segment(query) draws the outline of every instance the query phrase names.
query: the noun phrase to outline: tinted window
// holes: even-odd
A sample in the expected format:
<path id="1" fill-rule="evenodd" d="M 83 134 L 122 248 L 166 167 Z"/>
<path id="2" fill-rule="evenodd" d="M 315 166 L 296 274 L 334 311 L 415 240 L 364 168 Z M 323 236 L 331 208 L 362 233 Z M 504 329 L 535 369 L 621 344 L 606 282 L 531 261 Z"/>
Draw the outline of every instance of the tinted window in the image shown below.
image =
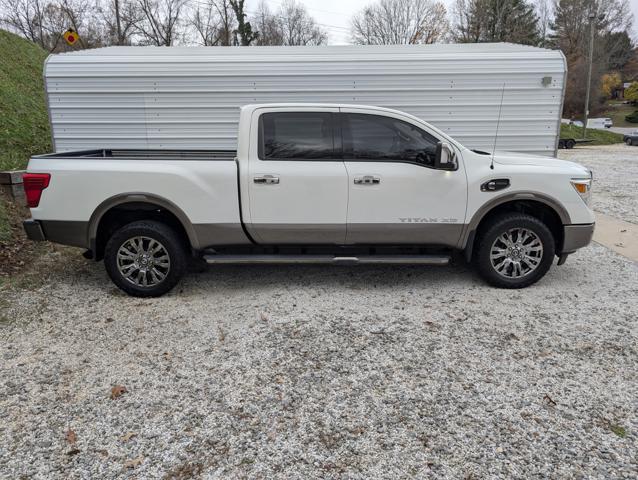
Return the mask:
<path id="1" fill-rule="evenodd" d="M 280 113 L 265 113 L 260 118 L 259 146 L 260 145 L 259 159 L 326 159 L 333 158 L 334 154 L 332 117 L 331 113 L 308 112 L 304 113 L 288 112 Z"/>
<path id="2" fill-rule="evenodd" d="M 428 166 L 433 166 L 436 152 L 437 139 L 414 125 L 394 118 L 365 114 L 343 114 L 343 146 L 344 158 L 355 159 L 400 161 L 414 162 Z"/>

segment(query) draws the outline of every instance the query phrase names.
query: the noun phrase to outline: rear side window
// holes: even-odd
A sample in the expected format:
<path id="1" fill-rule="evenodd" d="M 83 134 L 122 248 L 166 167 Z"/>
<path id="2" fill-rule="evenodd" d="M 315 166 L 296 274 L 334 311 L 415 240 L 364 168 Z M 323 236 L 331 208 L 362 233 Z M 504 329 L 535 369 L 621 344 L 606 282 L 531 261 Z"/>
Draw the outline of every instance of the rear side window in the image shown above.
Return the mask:
<path id="1" fill-rule="evenodd" d="M 344 114 L 342 126 L 343 130 L 343 155 L 345 159 L 351 159 L 375 161 L 399 161 L 416 163 L 426 166 L 433 167 L 437 148 L 437 139 L 423 130 L 411 124 L 395 118 L 368 114 Z"/>
<path id="2" fill-rule="evenodd" d="M 334 141 L 333 114 L 322 112 L 282 112 L 280 113 L 268 113 L 261 115 L 259 123 L 259 158 L 263 160 L 303 160 L 334 159 Z"/>

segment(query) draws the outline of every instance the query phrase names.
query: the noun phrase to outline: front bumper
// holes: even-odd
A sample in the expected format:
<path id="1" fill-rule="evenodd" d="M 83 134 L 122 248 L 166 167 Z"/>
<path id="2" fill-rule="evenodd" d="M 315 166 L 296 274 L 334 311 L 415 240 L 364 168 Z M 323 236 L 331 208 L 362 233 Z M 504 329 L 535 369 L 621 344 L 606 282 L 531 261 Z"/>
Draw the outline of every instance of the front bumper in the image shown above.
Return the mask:
<path id="1" fill-rule="evenodd" d="M 31 219 L 23 221 L 23 227 L 27 236 L 30 240 L 37 241 L 42 241 L 46 240 L 45 234 L 39 221 Z"/>
<path id="2" fill-rule="evenodd" d="M 593 224 L 565 225 L 564 228 L 564 236 L 561 254 L 567 254 L 572 253 L 581 248 L 586 246 L 591 242 L 596 224 L 592 223 Z"/>

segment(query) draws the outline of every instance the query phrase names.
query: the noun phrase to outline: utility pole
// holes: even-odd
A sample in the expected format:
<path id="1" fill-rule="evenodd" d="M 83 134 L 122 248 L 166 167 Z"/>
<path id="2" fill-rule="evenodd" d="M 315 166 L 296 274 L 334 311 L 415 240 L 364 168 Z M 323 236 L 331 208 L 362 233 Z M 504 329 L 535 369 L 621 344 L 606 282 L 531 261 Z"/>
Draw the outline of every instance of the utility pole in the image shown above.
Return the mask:
<path id="1" fill-rule="evenodd" d="M 588 72 L 586 88 L 585 103 L 584 109 L 583 130 L 582 138 L 585 139 L 589 112 L 589 103 L 591 82 L 593 58 L 594 40 L 594 21 L 596 17 L 596 14 L 594 10 L 595 6 L 592 2 L 588 16 L 589 22 L 589 32 L 590 36 L 589 43 L 589 55 Z"/>
<path id="2" fill-rule="evenodd" d="M 119 0 L 114 0 L 115 2 L 115 14 L 116 18 L 117 38 L 117 45 L 121 45 L 122 43 L 122 39 L 121 26 L 119 8 Z"/>

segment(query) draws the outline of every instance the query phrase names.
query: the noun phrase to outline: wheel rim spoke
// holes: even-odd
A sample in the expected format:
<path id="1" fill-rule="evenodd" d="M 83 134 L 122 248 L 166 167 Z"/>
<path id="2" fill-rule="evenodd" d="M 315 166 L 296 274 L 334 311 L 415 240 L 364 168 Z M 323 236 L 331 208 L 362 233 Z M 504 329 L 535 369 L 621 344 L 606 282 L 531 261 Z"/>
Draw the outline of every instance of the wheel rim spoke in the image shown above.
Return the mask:
<path id="1" fill-rule="evenodd" d="M 507 278 L 518 279 L 530 274 L 540 265 L 544 251 L 543 244 L 540 238 L 534 231 L 527 228 L 512 228 L 503 232 L 497 236 L 492 245 L 490 251 L 490 259 L 492 266 L 497 273 Z"/>
<path id="2" fill-rule="evenodd" d="M 142 236 L 136 236 L 125 241 L 119 248 L 116 256 L 117 268 L 122 277 L 137 287 L 147 288 L 155 286 L 164 281 L 170 272 L 171 262 L 169 253 L 162 243 L 153 238 Z"/>

